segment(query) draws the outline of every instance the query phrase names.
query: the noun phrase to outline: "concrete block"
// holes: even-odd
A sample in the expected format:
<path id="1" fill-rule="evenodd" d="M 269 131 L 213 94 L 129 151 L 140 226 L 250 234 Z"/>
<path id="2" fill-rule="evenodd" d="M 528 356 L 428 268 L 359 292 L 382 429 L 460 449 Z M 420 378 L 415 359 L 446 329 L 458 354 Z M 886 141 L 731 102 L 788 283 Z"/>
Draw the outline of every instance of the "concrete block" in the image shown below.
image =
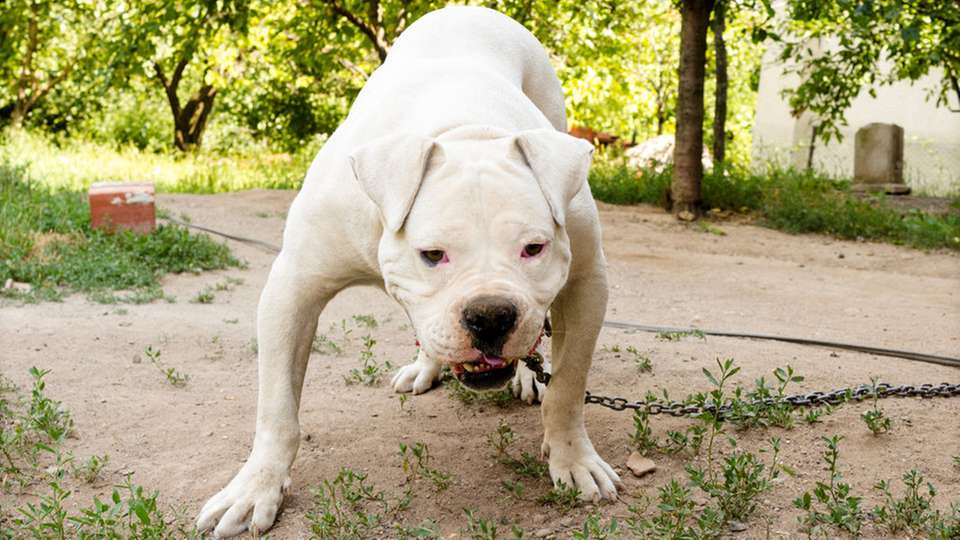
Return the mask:
<path id="1" fill-rule="evenodd" d="M 113 231 L 128 230 L 146 235 L 156 229 L 155 191 L 152 183 L 95 183 L 90 188 L 88 193 L 91 215 L 91 227 Z"/>
<path id="2" fill-rule="evenodd" d="M 904 184 L 903 177 L 903 163 L 904 129 L 895 124 L 871 123 L 859 129 L 855 136 L 854 169 L 854 183 L 871 185 L 886 184 Z"/>

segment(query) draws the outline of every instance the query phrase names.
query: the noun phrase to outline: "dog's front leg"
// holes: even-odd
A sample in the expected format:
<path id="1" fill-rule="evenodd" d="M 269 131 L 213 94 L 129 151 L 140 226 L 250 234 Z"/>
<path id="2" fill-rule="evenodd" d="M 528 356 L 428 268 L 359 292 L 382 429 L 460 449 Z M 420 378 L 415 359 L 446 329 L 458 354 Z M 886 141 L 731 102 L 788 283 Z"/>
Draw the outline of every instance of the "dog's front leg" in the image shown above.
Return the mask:
<path id="1" fill-rule="evenodd" d="M 258 343 L 259 383 L 256 431 L 252 450 L 248 459 L 230 483 L 206 503 L 198 516 L 197 525 L 200 530 L 215 528 L 216 537 L 237 535 L 247 529 L 262 532 L 272 525 L 286 489 L 290 484 L 289 471 L 298 449 L 300 433 L 298 415 L 301 392 L 312 339 L 316 330 L 319 313 L 340 287 L 332 287 L 327 276 L 305 273 L 303 264 L 297 264 L 291 255 L 281 254 L 274 263 L 260 299 L 258 310 Z"/>
<path id="2" fill-rule="evenodd" d="M 616 485 L 620 483 L 619 476 L 596 452 L 585 430 L 583 414 L 584 399 L 587 375 L 605 312 L 608 292 L 605 271 L 601 264 L 592 273 L 571 279 L 555 300 L 552 311 L 553 333 L 552 344 L 552 377 L 542 404 L 544 431 L 543 454 L 549 457 L 550 474 L 555 484 L 563 483 L 578 490 L 584 500 L 616 499 Z"/>

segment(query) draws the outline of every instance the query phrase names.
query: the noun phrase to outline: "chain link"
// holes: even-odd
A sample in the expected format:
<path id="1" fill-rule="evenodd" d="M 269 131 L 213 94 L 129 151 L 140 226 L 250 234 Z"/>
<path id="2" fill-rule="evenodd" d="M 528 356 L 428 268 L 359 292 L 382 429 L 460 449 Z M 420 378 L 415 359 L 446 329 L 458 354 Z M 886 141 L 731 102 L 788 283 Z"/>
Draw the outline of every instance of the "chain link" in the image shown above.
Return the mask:
<path id="1" fill-rule="evenodd" d="M 960 396 L 960 384 L 944 383 L 937 384 L 903 385 L 894 386 L 887 383 L 878 383 L 875 388 L 871 385 L 861 385 L 854 387 L 837 389 L 827 392 L 813 392 L 774 398 L 757 399 L 745 402 L 744 405 L 754 407 L 768 407 L 781 403 L 794 407 L 815 407 L 825 405 L 836 405 L 850 401 L 862 401 L 866 399 L 894 397 L 916 397 L 927 398 Z M 676 417 L 695 416 L 708 412 L 720 418 L 724 417 L 734 409 L 728 402 L 721 405 L 698 405 L 684 402 L 659 400 L 630 401 L 624 398 L 594 395 L 588 391 L 585 397 L 585 403 L 599 405 L 616 411 L 631 410 L 643 410 L 649 415 L 665 414 Z M 536 352 L 523 360 L 527 367 L 534 372 L 536 381 L 548 386 L 552 375 L 544 370 L 542 356 Z"/>

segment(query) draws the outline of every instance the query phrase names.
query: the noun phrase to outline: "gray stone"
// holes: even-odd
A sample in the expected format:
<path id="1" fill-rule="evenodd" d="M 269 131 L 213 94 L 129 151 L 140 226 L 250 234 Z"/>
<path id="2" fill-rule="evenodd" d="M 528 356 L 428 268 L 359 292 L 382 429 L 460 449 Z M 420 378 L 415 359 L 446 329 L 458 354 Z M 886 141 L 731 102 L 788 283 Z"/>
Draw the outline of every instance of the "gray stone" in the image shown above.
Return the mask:
<path id="1" fill-rule="evenodd" d="M 734 533 L 746 531 L 749 527 L 744 523 L 737 520 L 730 520 L 728 523 L 729 530 Z"/>
<path id="2" fill-rule="evenodd" d="M 895 124 L 871 123 L 859 129 L 855 137 L 854 168 L 854 183 L 859 184 L 873 185 L 896 184 L 903 185 L 903 155 L 904 133 L 903 128 Z"/>

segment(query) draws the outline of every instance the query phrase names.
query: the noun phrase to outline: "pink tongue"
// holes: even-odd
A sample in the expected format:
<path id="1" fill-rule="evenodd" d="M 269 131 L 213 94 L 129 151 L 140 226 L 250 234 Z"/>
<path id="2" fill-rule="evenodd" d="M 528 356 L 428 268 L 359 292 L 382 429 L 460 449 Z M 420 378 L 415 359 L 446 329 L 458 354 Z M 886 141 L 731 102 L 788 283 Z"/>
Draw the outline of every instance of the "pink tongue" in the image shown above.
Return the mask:
<path id="1" fill-rule="evenodd" d="M 505 366 L 505 360 L 499 357 L 495 356 L 491 356 L 483 355 L 483 361 L 487 364 L 493 367 L 498 368 Z"/>

